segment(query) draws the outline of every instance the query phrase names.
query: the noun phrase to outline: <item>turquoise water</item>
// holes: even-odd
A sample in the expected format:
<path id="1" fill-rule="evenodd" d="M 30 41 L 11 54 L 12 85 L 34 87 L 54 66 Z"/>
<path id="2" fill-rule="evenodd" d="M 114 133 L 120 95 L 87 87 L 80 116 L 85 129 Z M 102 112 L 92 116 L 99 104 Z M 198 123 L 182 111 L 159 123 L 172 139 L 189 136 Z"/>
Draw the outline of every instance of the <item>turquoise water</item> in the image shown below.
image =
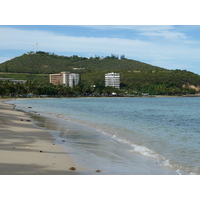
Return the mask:
<path id="1" fill-rule="evenodd" d="M 131 162 L 130 155 L 139 155 L 153 160 L 161 166 L 174 170 L 180 174 L 200 174 L 200 108 L 200 98 L 181 97 L 177 98 L 176 97 L 170 98 L 165 98 L 78 98 L 56 99 L 40 99 L 20 100 L 10 101 L 19 107 L 25 109 L 31 106 L 31 110 L 52 115 L 61 118 L 66 121 L 77 123 L 85 127 L 91 127 L 90 133 L 94 129 L 100 133 L 91 137 L 91 133 L 88 145 L 82 141 L 87 141 L 86 134 L 80 140 L 80 133 L 78 137 L 74 137 L 75 133 L 72 138 L 72 132 L 68 133 L 65 131 L 66 137 L 72 142 L 76 143 L 82 149 L 81 152 L 87 151 L 86 154 L 91 153 L 92 149 L 98 151 L 95 155 L 97 160 L 99 149 L 104 148 L 108 152 L 115 151 L 110 146 L 117 145 L 115 157 L 117 163 L 118 154 L 124 162 Z M 127 169 L 127 173 L 131 173 L 131 169 Z M 96 140 L 101 140 L 101 146 Z"/>

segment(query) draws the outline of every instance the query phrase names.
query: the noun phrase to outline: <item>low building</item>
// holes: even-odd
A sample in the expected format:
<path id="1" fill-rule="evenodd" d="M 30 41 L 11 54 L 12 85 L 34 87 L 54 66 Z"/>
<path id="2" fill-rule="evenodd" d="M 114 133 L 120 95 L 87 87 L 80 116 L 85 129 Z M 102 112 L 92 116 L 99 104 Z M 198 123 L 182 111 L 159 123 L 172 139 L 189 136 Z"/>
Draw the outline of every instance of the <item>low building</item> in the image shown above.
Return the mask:
<path id="1" fill-rule="evenodd" d="M 26 80 L 14 80 L 14 78 L 0 78 L 0 80 L 5 81 L 9 81 L 14 83 L 15 84 L 19 83 L 20 84 L 25 84 L 26 82 Z"/>
<path id="2" fill-rule="evenodd" d="M 120 89 L 120 74 L 118 73 L 111 72 L 113 73 L 109 73 L 105 74 L 105 86 L 109 86 L 114 87 L 118 89 Z"/>
<path id="3" fill-rule="evenodd" d="M 26 82 L 26 80 L 13 80 L 11 81 L 15 83 L 13 84 L 17 84 L 17 83 L 21 84 L 25 84 Z"/>
<path id="4" fill-rule="evenodd" d="M 62 72 L 58 74 L 50 74 L 50 83 L 54 84 L 52 85 L 57 85 L 61 84 L 64 85 L 68 85 L 70 87 L 74 87 L 72 86 L 78 85 L 79 81 L 79 74 L 72 73 L 68 72 Z"/>

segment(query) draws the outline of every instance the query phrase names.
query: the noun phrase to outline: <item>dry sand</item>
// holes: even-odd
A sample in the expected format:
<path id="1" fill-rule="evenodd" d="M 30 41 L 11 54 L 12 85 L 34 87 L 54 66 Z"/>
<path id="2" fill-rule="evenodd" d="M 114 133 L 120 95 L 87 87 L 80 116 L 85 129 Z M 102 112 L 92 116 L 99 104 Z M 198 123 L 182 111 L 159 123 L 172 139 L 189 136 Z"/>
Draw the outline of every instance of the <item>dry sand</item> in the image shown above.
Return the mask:
<path id="1" fill-rule="evenodd" d="M 0 106 L 0 174 L 3 175 L 68 175 L 83 174 L 83 169 L 75 164 L 72 159 L 68 152 L 60 145 L 55 143 L 55 138 L 50 134 L 48 130 L 41 129 L 38 127 L 34 126 L 28 117 L 24 112 L 18 111 L 13 108 L 14 105 L 4 104 L 1 99 Z M 69 170 L 72 166 L 77 170 Z"/>

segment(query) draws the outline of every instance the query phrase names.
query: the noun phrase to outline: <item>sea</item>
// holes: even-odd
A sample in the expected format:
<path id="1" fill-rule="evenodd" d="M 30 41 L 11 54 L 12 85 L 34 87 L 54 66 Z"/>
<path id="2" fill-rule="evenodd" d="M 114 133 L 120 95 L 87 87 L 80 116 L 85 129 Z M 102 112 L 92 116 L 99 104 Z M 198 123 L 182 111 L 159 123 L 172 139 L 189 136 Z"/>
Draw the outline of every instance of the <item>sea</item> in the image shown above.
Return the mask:
<path id="1" fill-rule="evenodd" d="M 140 97 L 124 98 L 112 97 L 110 98 L 49 98 L 13 100 L 7 103 L 16 104 L 16 108 L 30 113 L 34 119 L 36 125 L 50 130 L 58 143 L 66 147 L 66 152 L 70 153 L 77 164 L 94 171 L 99 170 L 101 174 L 132 175 L 151 175 L 149 174 L 158 175 L 164 174 L 173 175 L 200 175 L 200 97 Z"/>

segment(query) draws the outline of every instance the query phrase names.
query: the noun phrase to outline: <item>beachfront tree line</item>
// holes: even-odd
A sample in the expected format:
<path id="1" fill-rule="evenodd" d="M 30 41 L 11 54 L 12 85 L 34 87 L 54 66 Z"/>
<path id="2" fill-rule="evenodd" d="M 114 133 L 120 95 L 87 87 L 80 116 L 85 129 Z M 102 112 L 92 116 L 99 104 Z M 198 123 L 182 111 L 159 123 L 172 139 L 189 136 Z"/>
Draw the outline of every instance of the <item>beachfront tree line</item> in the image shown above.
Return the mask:
<path id="1" fill-rule="evenodd" d="M 37 84 L 28 80 L 25 84 L 15 83 L 11 81 L 4 81 L 0 80 L 0 97 L 28 97 L 33 96 L 40 97 L 38 96 L 61 97 L 65 97 L 88 96 L 111 96 L 115 95 L 122 96 L 131 96 L 154 95 L 175 95 L 190 94 L 194 94 L 198 92 L 194 89 L 179 87 L 168 84 L 149 84 L 144 85 L 138 84 L 128 88 L 123 86 L 123 83 L 121 83 L 121 90 L 111 87 L 105 87 L 103 81 L 95 85 L 91 85 L 85 84 L 81 82 L 73 88 L 63 85 L 52 85 L 51 83 L 45 84 Z"/>
<path id="2" fill-rule="evenodd" d="M 16 83 L 11 82 L 13 81 L 0 81 L 0 96 L 3 97 L 19 97 L 40 96 L 59 97 L 63 97 L 84 96 L 109 96 L 113 94 L 114 93 L 118 93 L 116 94 L 120 95 L 120 90 L 117 89 L 112 87 L 106 87 L 103 85 L 87 86 L 80 83 L 80 84 L 72 88 L 68 86 L 62 85 L 52 85 L 51 83 L 45 84 L 37 84 L 30 81 L 28 81 L 24 84 Z"/>

